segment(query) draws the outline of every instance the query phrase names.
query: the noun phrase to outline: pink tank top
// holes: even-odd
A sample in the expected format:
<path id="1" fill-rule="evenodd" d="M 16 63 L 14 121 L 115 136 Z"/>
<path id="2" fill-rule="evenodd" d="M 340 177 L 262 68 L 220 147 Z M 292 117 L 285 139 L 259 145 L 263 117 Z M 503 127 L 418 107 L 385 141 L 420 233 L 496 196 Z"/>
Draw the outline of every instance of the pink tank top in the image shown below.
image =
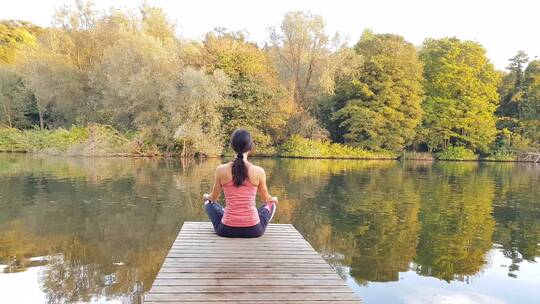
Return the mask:
<path id="1" fill-rule="evenodd" d="M 256 225 L 260 222 L 255 200 L 258 187 L 250 182 L 247 178 L 241 186 L 237 187 L 232 180 L 229 182 L 223 185 L 223 189 L 226 203 L 226 207 L 222 219 L 222 223 L 228 226 L 235 227 L 248 227 Z"/>

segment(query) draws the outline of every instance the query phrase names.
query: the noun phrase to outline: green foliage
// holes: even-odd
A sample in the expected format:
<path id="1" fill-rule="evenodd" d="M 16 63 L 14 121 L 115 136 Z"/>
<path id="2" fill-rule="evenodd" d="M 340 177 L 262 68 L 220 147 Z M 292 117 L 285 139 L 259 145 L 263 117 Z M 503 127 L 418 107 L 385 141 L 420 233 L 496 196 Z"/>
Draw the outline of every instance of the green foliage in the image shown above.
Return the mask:
<path id="1" fill-rule="evenodd" d="M 440 152 L 436 153 L 436 158 L 439 160 L 476 160 L 478 159 L 478 155 L 476 155 L 473 151 L 462 146 L 451 146 L 446 149 Z"/>
<path id="2" fill-rule="evenodd" d="M 39 32 L 39 28 L 27 22 L 21 21 L 0 21 L 0 63 L 11 64 L 16 60 L 18 51 L 22 48 L 28 45 L 32 45 L 36 43 L 35 33 Z"/>
<path id="3" fill-rule="evenodd" d="M 517 157 L 515 153 L 513 153 L 505 151 L 494 151 L 488 156 L 482 159 L 485 159 L 483 160 L 500 161 L 516 161 L 517 159 Z"/>
<path id="4" fill-rule="evenodd" d="M 331 38 L 325 31 L 324 21 L 320 16 L 303 12 L 291 12 L 286 14 L 279 28 L 273 28 L 264 49 L 248 39 L 245 33 L 218 29 L 208 34 L 202 41 L 181 39 L 175 35 L 176 24 L 168 19 L 163 9 L 143 4 L 137 10 L 128 12 L 120 10 L 97 11 L 92 1 L 75 0 L 73 4 L 60 7 L 53 17 L 53 26 L 43 30 L 22 21 L 0 21 L 0 126 L 26 129 L 38 124 L 42 130 L 29 130 L 19 133 L 4 128 L 3 146 L 6 150 L 43 151 L 50 149 L 64 153 L 94 154 L 129 153 L 153 153 L 157 150 L 170 154 L 218 156 L 226 149 L 228 136 L 237 128 L 247 128 L 256 142 L 255 154 L 275 155 L 283 144 L 294 155 L 310 155 L 364 157 L 366 151 L 400 151 L 411 147 L 419 150 L 442 151 L 451 146 L 462 146 L 479 153 L 496 155 L 538 149 L 540 144 L 540 62 L 530 61 L 522 51 L 513 58 L 506 76 L 496 72 L 479 44 L 454 38 L 427 39 L 418 59 L 415 47 L 400 36 L 366 31 L 354 49 L 340 44 L 338 37 Z M 70 141 L 71 127 L 77 125 L 98 130 L 88 136 L 99 141 L 93 148 L 84 141 L 76 143 Z M 498 99 L 497 85 L 501 76 L 499 118 L 494 115 Z M 310 139 L 301 150 L 295 149 L 299 137 Z M 125 139 L 128 133 L 136 134 L 137 144 L 131 146 L 133 138 Z M 329 145 L 328 138 L 347 145 Z M 97 125 L 109 125 L 114 127 L 99 129 Z"/>
<path id="5" fill-rule="evenodd" d="M 525 99 L 523 103 L 523 114 L 522 121 L 523 127 L 522 134 L 533 142 L 533 146 L 540 149 L 540 60 L 535 60 L 530 62 L 525 72 L 525 85 L 526 83 Z"/>
<path id="6" fill-rule="evenodd" d="M 282 140 L 285 135 L 283 129 L 292 110 L 293 105 L 281 87 L 277 78 L 277 72 L 272 66 L 267 54 L 253 43 L 246 41 L 244 36 L 240 33 L 230 33 L 221 31 L 221 32 L 207 34 L 201 56 L 208 70 L 221 69 L 231 80 L 229 96 L 222 106 L 223 124 L 223 134 L 228 135 L 238 128 L 245 128 L 251 132 L 259 152 L 271 152 L 273 144 Z"/>
<path id="7" fill-rule="evenodd" d="M 3 125 L 10 127 L 22 128 L 27 127 L 31 124 L 28 118 L 32 111 L 32 104 L 33 100 L 29 91 L 25 88 L 21 77 L 10 69 L 0 66 L 0 126 Z"/>
<path id="8" fill-rule="evenodd" d="M 418 141 L 427 144 L 430 150 L 444 150 L 450 145 L 463 145 L 470 149 L 485 151 L 495 138 L 496 133 L 494 112 L 499 98 L 497 91 L 499 77 L 494 68 L 487 58 L 485 49 L 476 42 L 464 41 L 454 38 L 445 38 L 441 39 L 426 39 L 419 55 L 424 64 L 425 96 L 423 104 L 424 116 L 422 125 L 419 132 Z"/>
<path id="9" fill-rule="evenodd" d="M 521 139 L 520 151 L 531 150 L 540 147 L 540 61 L 536 60 L 529 62 L 528 57 L 524 52 L 520 51 L 514 58 L 510 59 L 509 72 L 503 78 L 502 84 L 499 90 L 501 95 L 501 102 L 497 111 L 500 118 L 498 122 L 498 128 L 502 131 L 507 130 L 516 138 Z"/>
<path id="10" fill-rule="evenodd" d="M 13 128 L 0 128 L 0 152 L 25 152 L 27 148 L 26 142 L 23 136 L 23 131 Z"/>
<path id="11" fill-rule="evenodd" d="M 61 129 L 63 128 L 53 130 L 41 129 L 33 129 L 22 131 L 11 128 L 2 128 L 0 132 L 0 151 L 23 152 L 49 152 L 53 153 L 62 152 L 66 152 L 69 147 L 87 138 L 87 133 L 79 127 L 74 126 L 69 130 Z"/>
<path id="12" fill-rule="evenodd" d="M 397 155 L 388 151 L 373 152 L 357 147 L 353 147 L 341 144 L 324 141 L 307 139 L 295 135 L 282 145 L 279 154 L 281 156 L 290 157 L 313 158 L 345 158 L 368 159 L 395 159 Z"/>
<path id="13" fill-rule="evenodd" d="M 504 76 L 499 90 L 501 98 L 500 100 L 500 104 L 497 111 L 500 116 L 507 117 L 517 117 L 521 115 L 522 111 L 522 104 L 524 95 L 523 92 L 525 88 L 525 83 L 524 70 L 529 60 L 527 53 L 520 51 L 510 60 L 510 63 L 508 67 L 509 73 Z"/>
<path id="14" fill-rule="evenodd" d="M 152 145 L 144 144 L 138 136 L 127 136 L 108 126 L 102 125 L 92 125 L 84 127 L 74 125 L 68 129 L 61 128 L 52 130 L 37 128 L 25 130 L 20 130 L 12 128 L 0 128 L 0 152 L 28 152 L 52 154 L 86 155 L 91 156 L 124 155 L 153 155 L 157 153 Z"/>
<path id="15" fill-rule="evenodd" d="M 415 135 L 415 129 L 420 121 L 422 113 L 421 107 L 422 89 L 421 85 L 422 75 L 422 66 L 418 59 L 414 46 L 399 36 L 390 34 L 374 35 L 365 32 L 362 38 L 355 47 L 356 52 L 363 58 L 363 64 L 360 69 L 340 78 L 336 86 L 335 106 L 337 111 L 332 117 L 344 131 L 343 139 L 347 142 L 374 150 L 387 149 L 395 151 L 400 151 L 411 142 Z"/>

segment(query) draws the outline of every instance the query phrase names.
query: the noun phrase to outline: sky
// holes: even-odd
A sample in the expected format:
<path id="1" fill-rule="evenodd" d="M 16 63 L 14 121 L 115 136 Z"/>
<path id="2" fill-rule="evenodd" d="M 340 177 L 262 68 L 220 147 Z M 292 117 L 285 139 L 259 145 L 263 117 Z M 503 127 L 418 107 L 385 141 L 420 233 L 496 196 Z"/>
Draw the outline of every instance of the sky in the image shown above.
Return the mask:
<path id="1" fill-rule="evenodd" d="M 364 29 L 369 28 L 378 33 L 392 33 L 401 35 L 414 44 L 421 45 L 425 38 L 457 37 L 478 42 L 487 49 L 488 55 L 498 69 L 504 69 L 508 64 L 508 59 L 512 57 L 520 50 L 526 51 L 531 59 L 540 56 L 540 40 L 538 34 L 540 27 L 540 0 L 446 0 L 375 0 L 371 1 L 353 0 L 269 0 L 265 1 L 255 0 L 146 0 L 146 3 L 163 8 L 170 19 L 176 23 L 178 34 L 185 38 L 202 38 L 205 33 L 219 27 L 224 27 L 230 30 L 244 30 L 248 32 L 250 39 L 262 45 L 268 36 L 268 27 L 278 26 L 286 12 L 296 10 L 306 11 L 321 15 L 326 22 L 327 33 L 331 34 L 338 32 L 348 39 L 349 45 L 356 43 Z M 26 20 L 41 26 L 48 26 L 55 9 L 64 4 L 71 4 L 71 0 L 0 0 L 0 19 L 11 19 Z M 98 9 L 119 8 L 136 8 L 143 0 L 118 0 L 114 1 L 94 0 Z"/>

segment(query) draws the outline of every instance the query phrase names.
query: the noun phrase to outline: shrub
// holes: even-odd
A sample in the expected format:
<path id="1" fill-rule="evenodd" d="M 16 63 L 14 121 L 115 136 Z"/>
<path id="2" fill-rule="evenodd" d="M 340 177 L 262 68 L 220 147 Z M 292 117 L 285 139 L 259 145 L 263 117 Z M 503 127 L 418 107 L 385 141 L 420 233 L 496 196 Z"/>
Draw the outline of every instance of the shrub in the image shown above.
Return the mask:
<path id="1" fill-rule="evenodd" d="M 288 157 L 311 158 L 346 158 L 369 159 L 394 159 L 398 156 L 396 154 L 388 151 L 376 152 L 369 151 L 362 148 L 349 146 L 341 144 L 324 141 L 307 139 L 297 135 L 293 135 L 290 139 L 281 146 L 279 154 L 281 156 Z"/>
<path id="2" fill-rule="evenodd" d="M 438 153 L 436 153 L 436 158 L 439 160 L 476 160 L 478 159 L 478 155 L 476 155 L 473 151 L 461 146 L 450 146 L 445 150 Z"/>
<path id="3" fill-rule="evenodd" d="M 510 152 L 500 150 L 502 151 L 495 151 L 485 158 L 485 160 L 496 161 L 516 161 L 517 159 L 517 157 L 515 153 Z"/>
<path id="4" fill-rule="evenodd" d="M 0 128 L 0 152 L 30 152 L 52 154 L 84 155 L 91 156 L 122 155 L 136 154 L 143 155 L 154 155 L 159 154 L 156 147 L 150 144 L 146 143 L 135 134 L 124 135 L 110 126 L 94 124 L 86 127 L 74 126 L 68 129 L 61 128 L 52 130 L 37 128 L 23 131 L 11 128 Z"/>
<path id="5" fill-rule="evenodd" d="M 23 135 L 22 131 L 18 130 L 14 128 L 0 128 L 0 152 L 25 152 L 27 149 L 27 145 Z"/>

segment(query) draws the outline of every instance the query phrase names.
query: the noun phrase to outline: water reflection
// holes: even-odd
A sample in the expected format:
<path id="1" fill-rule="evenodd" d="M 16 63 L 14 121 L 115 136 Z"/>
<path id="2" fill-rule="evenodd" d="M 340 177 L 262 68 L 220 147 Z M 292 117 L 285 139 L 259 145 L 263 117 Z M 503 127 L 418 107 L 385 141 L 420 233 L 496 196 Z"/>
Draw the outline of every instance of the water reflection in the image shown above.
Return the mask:
<path id="1" fill-rule="evenodd" d="M 533 284 L 540 284 L 539 274 L 533 265 L 540 252 L 540 166 L 519 164 L 477 163 L 404 163 L 387 161 L 284 160 L 260 159 L 255 161 L 267 168 L 272 194 L 280 197 L 280 209 L 276 219 L 280 222 L 292 222 L 319 252 L 357 287 L 358 292 L 368 302 L 383 302 L 383 294 L 396 296 L 388 301 L 405 301 L 396 292 L 411 296 L 406 283 L 413 278 L 419 286 L 430 287 L 424 277 L 448 282 L 446 291 L 463 292 L 475 282 L 500 282 L 516 290 L 531 283 L 530 272 Z M 96 299 L 138 304 L 142 293 L 149 289 L 166 254 L 183 221 L 206 219 L 200 203 L 201 194 L 210 188 L 213 170 L 220 160 L 180 162 L 148 159 L 67 158 L 3 154 L 0 158 L 0 264 L 4 265 L 0 282 L 7 282 L 10 276 L 38 269 L 37 279 L 30 277 L 25 283 L 29 288 L 38 285 L 42 293 L 42 302 L 55 303 L 88 302 Z M 1 283 L 0 302 L 6 302 L 8 285 Z M 525 296 L 523 302 L 533 302 L 533 295 Z M 495 270 L 499 271 L 495 278 L 488 274 Z M 503 278 L 499 275 L 501 268 L 506 272 Z"/>

